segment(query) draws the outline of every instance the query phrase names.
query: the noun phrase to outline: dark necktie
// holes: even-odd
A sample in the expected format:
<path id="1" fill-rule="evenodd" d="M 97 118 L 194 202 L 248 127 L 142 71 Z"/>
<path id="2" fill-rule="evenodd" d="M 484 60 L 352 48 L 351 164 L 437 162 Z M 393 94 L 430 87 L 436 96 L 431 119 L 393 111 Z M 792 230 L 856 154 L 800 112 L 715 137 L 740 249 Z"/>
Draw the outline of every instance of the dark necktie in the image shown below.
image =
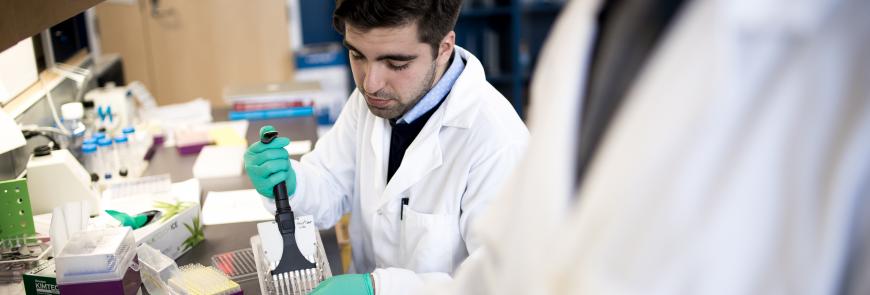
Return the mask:
<path id="1" fill-rule="evenodd" d="M 605 0 L 597 18 L 597 32 L 591 58 L 591 63 L 587 77 L 586 88 L 581 104 L 582 108 L 580 119 L 580 133 L 576 157 L 577 161 L 575 187 L 582 185 L 582 180 L 613 117 L 616 113 L 630 88 L 652 52 L 665 34 L 669 23 L 675 18 L 677 12 L 685 1 L 681 0 Z"/>

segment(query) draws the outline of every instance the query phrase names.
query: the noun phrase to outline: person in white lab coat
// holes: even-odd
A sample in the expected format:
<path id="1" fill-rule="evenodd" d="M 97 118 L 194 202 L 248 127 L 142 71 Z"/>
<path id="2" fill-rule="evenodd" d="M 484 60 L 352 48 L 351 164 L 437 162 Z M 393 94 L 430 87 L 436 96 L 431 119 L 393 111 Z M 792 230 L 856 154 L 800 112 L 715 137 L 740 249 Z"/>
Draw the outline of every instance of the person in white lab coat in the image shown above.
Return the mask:
<path id="1" fill-rule="evenodd" d="M 590 86 L 587 82 L 595 40 L 599 40 L 602 1 L 573 1 L 566 6 L 550 35 L 533 78 L 529 123 L 532 136 L 526 157 L 475 228 L 484 244 L 456 273 L 451 283 L 429 285 L 432 294 L 870 294 L 870 213 L 870 17 L 870 1 L 696 0 L 683 3 L 625 94 L 587 168 L 578 189 L 576 176 L 580 131 Z"/>
<path id="2" fill-rule="evenodd" d="M 352 253 L 351 275 L 336 276 L 324 282 L 314 292 L 318 294 L 381 294 L 412 293 L 426 281 L 449 280 L 455 268 L 478 248 L 478 238 L 468 230 L 519 160 L 527 144 L 528 130 L 506 98 L 487 82 L 480 61 L 467 51 L 455 45 L 454 25 L 458 16 L 460 0 L 381 1 L 338 1 L 334 16 L 335 25 L 350 52 L 352 72 L 357 86 L 332 129 L 318 141 L 316 147 L 299 161 L 289 161 L 283 148 L 290 140 L 281 137 L 269 144 L 253 143 L 245 155 L 245 167 L 254 185 L 266 197 L 267 207 L 274 211 L 271 188 L 282 181 L 287 181 L 291 205 L 297 215 L 312 215 L 319 228 L 332 227 L 345 213 L 351 213 L 349 229 Z"/>

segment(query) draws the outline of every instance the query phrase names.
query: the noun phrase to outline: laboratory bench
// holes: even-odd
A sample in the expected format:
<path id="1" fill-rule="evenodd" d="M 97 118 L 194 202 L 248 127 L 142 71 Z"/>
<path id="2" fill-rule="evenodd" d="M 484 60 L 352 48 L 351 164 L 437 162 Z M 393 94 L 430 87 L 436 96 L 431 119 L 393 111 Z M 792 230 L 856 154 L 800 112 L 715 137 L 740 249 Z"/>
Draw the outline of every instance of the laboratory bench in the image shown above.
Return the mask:
<path id="1" fill-rule="evenodd" d="M 210 225 L 204 226 L 205 240 L 180 257 L 176 261 L 179 266 L 194 263 L 199 263 L 206 266 L 211 265 L 211 256 L 251 247 L 249 238 L 257 234 L 256 222 L 241 223 Z M 260 127 L 264 125 L 272 125 L 280 132 L 281 136 L 288 136 L 294 140 L 306 140 L 317 141 L 317 123 L 315 117 L 302 117 L 254 121 L 250 121 L 246 136 L 249 143 L 258 140 Z M 192 178 L 192 168 L 198 155 L 180 155 L 175 148 L 160 147 L 153 156 L 145 173 L 147 175 L 170 174 L 172 181 L 177 182 Z M 200 180 L 201 192 L 200 200 L 203 205 L 208 191 L 225 191 L 247 189 L 254 188 L 245 174 L 235 177 Z M 320 231 L 331 269 L 334 275 L 342 273 L 340 253 L 334 229 Z M 245 295 L 261 293 L 257 279 L 251 279 L 240 283 Z M 226 118 L 226 111 L 217 110 L 213 118 L 221 119 Z M 143 286 L 142 292 L 147 293 Z"/>

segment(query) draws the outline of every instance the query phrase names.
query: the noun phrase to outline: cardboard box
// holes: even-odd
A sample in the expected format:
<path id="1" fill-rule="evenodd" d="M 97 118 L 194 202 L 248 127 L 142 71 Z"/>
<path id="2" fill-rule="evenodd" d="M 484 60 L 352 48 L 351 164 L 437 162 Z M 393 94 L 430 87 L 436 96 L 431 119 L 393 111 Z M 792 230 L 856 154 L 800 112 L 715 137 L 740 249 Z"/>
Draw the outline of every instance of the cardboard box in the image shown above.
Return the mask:
<path id="1" fill-rule="evenodd" d="M 204 240 L 202 232 L 202 225 L 200 222 L 200 207 L 198 203 L 178 202 L 180 203 L 156 203 L 163 204 L 164 208 L 156 207 L 155 209 L 162 211 L 161 215 L 165 216 L 176 210 L 175 208 L 165 208 L 166 206 L 178 207 L 177 214 L 167 219 L 159 220 L 155 221 L 148 225 L 133 232 L 138 246 L 146 243 L 171 258 L 176 259 Z"/>
<path id="2" fill-rule="evenodd" d="M 117 201 L 107 205 L 106 209 L 114 210 L 133 215 L 148 211 L 155 210 L 160 212 L 153 220 L 143 227 L 133 231 L 137 246 L 146 243 L 171 258 L 176 259 L 201 242 L 204 238 L 202 234 L 202 226 L 200 222 L 200 207 L 198 203 L 179 201 L 166 201 L 149 198 L 129 198 L 122 201 Z"/>
<path id="3" fill-rule="evenodd" d="M 27 295 L 55 295 L 60 293 L 57 283 L 55 271 L 55 264 L 53 259 L 43 262 L 23 275 L 23 280 L 25 291 Z"/>
<path id="4" fill-rule="evenodd" d="M 133 188 L 126 192 L 109 189 L 103 193 L 103 209 L 109 209 L 118 211 L 131 215 L 135 215 L 149 211 L 159 211 L 158 215 L 151 221 L 143 227 L 132 231 L 138 247 L 145 243 L 173 259 L 176 259 L 204 240 L 200 218 L 201 207 L 199 201 L 200 189 L 198 181 L 194 179 L 179 183 L 172 184 L 170 189 L 166 184 L 154 184 L 152 180 L 142 179 L 142 181 L 150 183 L 140 187 L 136 187 L 136 181 L 132 181 L 127 184 Z M 99 219 L 115 220 L 107 214 L 102 211 Z"/>

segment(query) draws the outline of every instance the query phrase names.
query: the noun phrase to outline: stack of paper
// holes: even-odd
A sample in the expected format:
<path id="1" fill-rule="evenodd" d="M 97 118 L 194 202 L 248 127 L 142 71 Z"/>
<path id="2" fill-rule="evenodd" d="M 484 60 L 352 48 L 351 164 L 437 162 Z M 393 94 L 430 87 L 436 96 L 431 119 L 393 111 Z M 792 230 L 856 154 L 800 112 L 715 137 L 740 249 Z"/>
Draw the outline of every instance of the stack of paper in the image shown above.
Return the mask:
<path id="1" fill-rule="evenodd" d="M 204 225 L 220 224 L 272 220 L 274 219 L 274 215 L 270 214 L 263 206 L 260 196 L 254 189 L 249 190 L 244 190 L 220 192 L 209 192 L 203 205 L 202 220 Z"/>

